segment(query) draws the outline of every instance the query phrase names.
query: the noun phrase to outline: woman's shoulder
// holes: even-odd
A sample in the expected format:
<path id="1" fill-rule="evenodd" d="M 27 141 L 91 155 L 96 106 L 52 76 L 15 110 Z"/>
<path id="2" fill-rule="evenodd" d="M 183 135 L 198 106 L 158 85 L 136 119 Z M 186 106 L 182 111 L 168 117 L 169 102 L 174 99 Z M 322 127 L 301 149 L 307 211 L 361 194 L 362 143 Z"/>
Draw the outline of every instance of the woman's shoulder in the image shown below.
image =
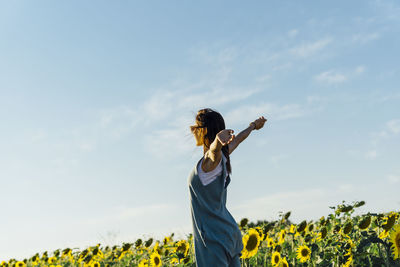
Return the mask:
<path id="1" fill-rule="evenodd" d="M 222 153 L 222 156 L 216 165 L 212 164 L 211 165 L 209 160 L 207 163 L 204 161 L 207 161 L 205 156 L 203 156 L 200 160 L 200 164 L 198 165 L 198 169 L 200 169 L 202 173 L 207 173 L 220 170 L 222 167 L 222 163 L 225 162 L 226 159 L 224 155 Z M 205 166 L 207 170 L 208 169 L 210 168 L 212 170 L 208 170 L 204 171 L 203 168 Z"/>

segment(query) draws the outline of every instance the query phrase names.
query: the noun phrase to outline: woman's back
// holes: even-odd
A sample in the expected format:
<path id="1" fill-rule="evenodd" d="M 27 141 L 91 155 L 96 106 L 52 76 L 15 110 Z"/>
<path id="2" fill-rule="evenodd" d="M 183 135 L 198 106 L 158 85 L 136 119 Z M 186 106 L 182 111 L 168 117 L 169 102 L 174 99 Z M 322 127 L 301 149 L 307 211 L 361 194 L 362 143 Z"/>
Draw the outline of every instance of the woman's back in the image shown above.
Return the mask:
<path id="1" fill-rule="evenodd" d="M 195 252 L 200 253 L 199 250 L 206 249 L 211 249 L 216 245 L 224 247 L 227 252 L 232 257 L 242 251 L 243 247 L 241 232 L 235 220 L 226 207 L 226 203 L 227 187 L 230 182 L 230 178 L 226 169 L 226 160 L 224 156 L 221 163 L 222 171 L 213 181 L 206 185 L 203 185 L 199 177 L 198 168 L 200 166 L 201 158 L 191 172 L 188 181 L 189 185 L 191 209 L 195 247 Z M 226 182 L 223 178 L 226 177 Z"/>

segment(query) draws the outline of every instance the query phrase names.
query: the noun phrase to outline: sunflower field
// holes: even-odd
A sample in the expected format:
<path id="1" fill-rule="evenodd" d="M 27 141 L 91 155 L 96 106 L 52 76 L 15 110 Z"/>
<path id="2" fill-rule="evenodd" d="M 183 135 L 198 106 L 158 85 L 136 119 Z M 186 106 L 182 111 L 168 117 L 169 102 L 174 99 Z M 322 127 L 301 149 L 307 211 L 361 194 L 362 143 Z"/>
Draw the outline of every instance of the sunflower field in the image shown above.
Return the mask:
<path id="1" fill-rule="evenodd" d="M 303 221 L 297 225 L 289 221 L 290 212 L 280 214 L 278 220 L 272 222 L 260 221 L 253 223 L 244 218 L 240 221 L 239 226 L 242 232 L 243 249 L 241 257 L 242 267 L 259 266 L 285 267 L 290 266 L 374 266 L 400 266 L 400 225 L 399 212 L 391 212 L 383 214 L 370 213 L 357 216 L 353 216 L 355 209 L 365 204 L 364 200 L 347 204 L 343 201 L 340 205 L 330 208 L 334 211 L 326 217 L 322 217 L 317 221 Z M 29 259 L 1 261 L 0 266 L 25 267 L 36 266 L 41 267 L 80 266 L 84 267 L 129 266 L 195 266 L 194 247 L 193 237 L 190 233 L 185 240 L 174 240 L 173 233 L 161 241 L 150 238 L 146 240 L 139 239 L 132 243 L 124 243 L 120 246 L 103 247 L 99 244 L 85 249 L 81 251 L 68 248 L 56 250 L 50 254 L 46 251 L 41 254 L 37 253 Z"/>

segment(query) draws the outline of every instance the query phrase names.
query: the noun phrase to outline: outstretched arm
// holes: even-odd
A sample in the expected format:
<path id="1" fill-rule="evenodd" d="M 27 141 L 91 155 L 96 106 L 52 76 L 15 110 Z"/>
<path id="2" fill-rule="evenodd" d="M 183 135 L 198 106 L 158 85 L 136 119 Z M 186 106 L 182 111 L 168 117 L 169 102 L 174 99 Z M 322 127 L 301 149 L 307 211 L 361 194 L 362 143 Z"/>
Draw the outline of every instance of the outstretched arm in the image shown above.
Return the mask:
<path id="1" fill-rule="evenodd" d="M 241 142 L 245 140 L 249 135 L 252 130 L 258 130 L 263 127 L 264 123 L 268 120 L 263 117 L 260 117 L 256 120 L 250 123 L 250 124 L 247 128 L 242 131 L 230 142 L 228 146 L 229 148 L 229 154 L 231 154 Z"/>

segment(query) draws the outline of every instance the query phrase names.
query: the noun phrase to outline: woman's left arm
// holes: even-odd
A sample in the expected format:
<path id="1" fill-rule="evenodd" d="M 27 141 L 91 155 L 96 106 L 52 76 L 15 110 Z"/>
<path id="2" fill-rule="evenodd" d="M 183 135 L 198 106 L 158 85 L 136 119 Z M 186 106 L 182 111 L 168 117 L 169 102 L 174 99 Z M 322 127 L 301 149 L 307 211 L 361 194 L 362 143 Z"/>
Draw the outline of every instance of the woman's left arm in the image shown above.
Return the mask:
<path id="1" fill-rule="evenodd" d="M 262 128 L 267 120 L 262 116 L 255 120 L 256 121 L 251 122 L 249 126 L 238 134 L 236 138 L 229 144 L 229 154 L 231 154 L 241 142 L 245 140 L 253 130 L 258 130 Z"/>

